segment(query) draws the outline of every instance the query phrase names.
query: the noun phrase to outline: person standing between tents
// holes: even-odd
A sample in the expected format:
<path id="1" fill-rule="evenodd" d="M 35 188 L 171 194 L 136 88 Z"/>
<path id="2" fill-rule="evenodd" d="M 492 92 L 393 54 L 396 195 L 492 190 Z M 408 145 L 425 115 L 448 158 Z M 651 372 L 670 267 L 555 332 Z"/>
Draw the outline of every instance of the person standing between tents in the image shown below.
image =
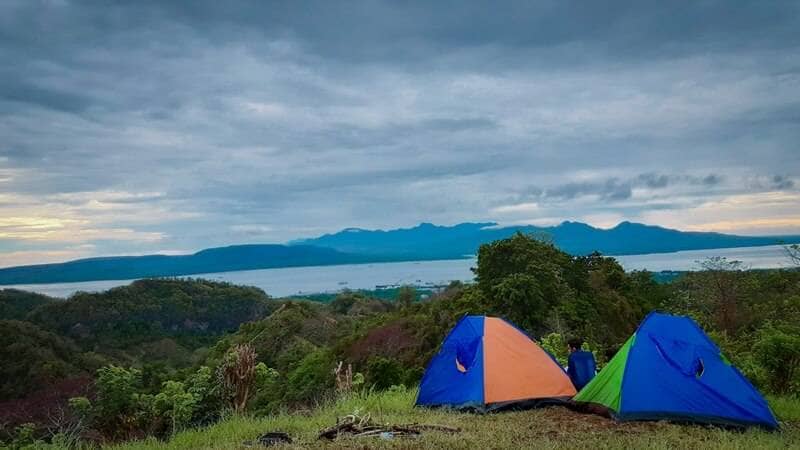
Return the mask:
<path id="1" fill-rule="evenodd" d="M 596 363 L 592 352 L 582 350 L 583 340 L 575 337 L 568 342 L 568 348 L 569 352 L 567 373 L 575 387 L 579 391 L 592 380 L 596 373 Z"/>

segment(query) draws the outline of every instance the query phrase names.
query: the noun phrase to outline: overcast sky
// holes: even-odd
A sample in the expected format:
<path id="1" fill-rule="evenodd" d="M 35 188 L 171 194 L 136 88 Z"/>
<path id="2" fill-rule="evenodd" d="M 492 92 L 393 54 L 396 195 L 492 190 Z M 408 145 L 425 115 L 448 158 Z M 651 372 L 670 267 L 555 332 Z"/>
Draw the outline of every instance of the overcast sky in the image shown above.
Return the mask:
<path id="1" fill-rule="evenodd" d="M 95 255 L 182 252 L 226 244 L 283 242 L 349 227 L 398 228 L 425 222 L 452 224 L 466 221 L 547 224 L 573 219 L 608 228 L 625 219 L 676 228 L 746 234 L 800 233 L 800 2 L 689 1 L 573 2 L 566 1 L 474 2 L 220 2 L 98 2 L 1 0 L 0 15 L 0 266 L 56 261 Z"/>

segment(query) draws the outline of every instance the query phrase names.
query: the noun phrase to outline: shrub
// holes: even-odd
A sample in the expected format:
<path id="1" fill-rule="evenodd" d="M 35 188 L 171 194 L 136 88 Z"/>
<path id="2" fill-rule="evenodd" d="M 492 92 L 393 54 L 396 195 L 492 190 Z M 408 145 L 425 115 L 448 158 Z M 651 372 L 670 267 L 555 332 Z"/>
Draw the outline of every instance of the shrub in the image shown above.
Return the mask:
<path id="1" fill-rule="evenodd" d="M 70 407 L 79 417 L 84 418 L 88 417 L 91 411 L 92 405 L 90 401 L 87 397 L 82 396 L 80 397 L 74 397 L 69 399 L 68 403 Z"/>
<path id="2" fill-rule="evenodd" d="M 403 308 L 407 308 L 411 306 L 413 302 L 417 299 L 418 295 L 416 289 L 411 286 L 403 286 L 398 290 L 396 302 L 399 306 Z"/>
<path id="3" fill-rule="evenodd" d="M 139 410 L 138 399 L 136 395 L 141 385 L 141 378 L 142 374 L 140 370 L 133 368 L 128 369 L 113 365 L 98 369 L 96 382 L 97 398 L 95 404 L 95 417 L 100 430 L 112 438 L 126 438 L 131 437 L 136 429 L 136 415 Z"/>
<path id="4" fill-rule="evenodd" d="M 171 429 L 172 433 L 179 431 L 187 426 L 195 413 L 200 398 L 200 396 L 187 391 L 183 382 L 169 380 L 165 382 L 161 391 L 154 398 L 153 404 L 156 415 L 168 419 L 171 424 Z"/>
<path id="5" fill-rule="evenodd" d="M 319 399 L 333 387 L 334 378 L 332 372 L 335 365 L 333 355 L 325 348 L 318 348 L 305 356 L 293 370 L 288 374 L 286 382 L 286 390 L 284 394 L 284 401 L 306 403 L 315 399 Z"/>
<path id="6" fill-rule="evenodd" d="M 368 384 L 379 390 L 384 390 L 389 388 L 394 385 L 403 384 L 406 380 L 406 372 L 402 364 L 395 360 L 386 358 L 381 356 L 372 356 L 367 363 L 367 376 Z"/>
<path id="7" fill-rule="evenodd" d="M 561 366 L 566 366 L 568 358 L 568 352 L 566 339 L 560 333 L 549 333 L 541 338 L 539 343 L 541 347 L 555 357 Z"/>
<path id="8" fill-rule="evenodd" d="M 785 393 L 789 392 L 798 385 L 798 377 L 800 373 L 800 328 L 786 326 L 779 328 L 770 325 L 761 329 L 753 347 L 753 356 L 756 362 L 765 369 L 766 381 L 772 391 L 778 393 Z"/>
<path id="9" fill-rule="evenodd" d="M 241 344 L 236 346 L 226 354 L 221 365 L 218 370 L 219 377 L 223 393 L 223 397 L 228 403 L 232 410 L 237 413 L 243 412 L 252 394 L 254 394 L 256 377 L 256 353 L 252 346 L 248 344 Z"/>

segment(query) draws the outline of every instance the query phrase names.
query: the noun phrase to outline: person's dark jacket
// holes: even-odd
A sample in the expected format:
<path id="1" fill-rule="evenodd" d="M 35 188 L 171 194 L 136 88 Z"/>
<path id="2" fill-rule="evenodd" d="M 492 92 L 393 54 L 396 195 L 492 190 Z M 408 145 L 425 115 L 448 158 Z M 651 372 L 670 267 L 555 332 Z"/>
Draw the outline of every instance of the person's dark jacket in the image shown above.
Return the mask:
<path id="1" fill-rule="evenodd" d="M 588 384 L 595 375 L 596 371 L 596 365 L 594 357 L 592 353 L 588 351 L 579 350 L 571 353 L 568 359 L 568 368 L 567 372 L 577 391 L 579 391 L 587 384 Z"/>

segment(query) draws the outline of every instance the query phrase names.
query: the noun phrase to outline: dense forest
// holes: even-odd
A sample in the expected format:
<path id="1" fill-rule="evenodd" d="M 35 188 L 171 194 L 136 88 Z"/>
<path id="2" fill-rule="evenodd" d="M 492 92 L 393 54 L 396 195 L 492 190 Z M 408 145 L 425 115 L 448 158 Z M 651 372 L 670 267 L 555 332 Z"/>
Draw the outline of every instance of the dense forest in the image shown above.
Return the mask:
<path id="1" fill-rule="evenodd" d="M 517 235 L 479 247 L 474 284 L 453 283 L 441 292 L 422 296 L 411 287 L 399 289 L 392 300 L 352 291 L 309 299 L 272 299 L 259 289 L 203 280 L 148 279 L 101 293 L 79 293 L 64 301 L 15 290 L 0 291 L 0 439 L 12 446 L 35 440 L 64 444 L 112 442 L 154 436 L 164 440 L 180 429 L 212 423 L 227 414 L 264 414 L 308 408 L 355 389 L 387 389 L 418 384 L 425 366 L 452 325 L 465 313 L 503 316 L 528 332 L 559 359 L 566 357 L 566 339 L 582 337 L 601 365 L 610 358 L 652 309 L 692 316 L 708 331 L 729 358 L 763 391 L 781 395 L 795 395 L 800 384 L 800 270 L 747 270 L 739 262 L 717 258 L 702 262 L 703 270 L 687 273 L 669 282 L 657 282 L 650 272 L 627 272 L 613 259 L 597 254 L 575 257 L 529 235 Z"/>

